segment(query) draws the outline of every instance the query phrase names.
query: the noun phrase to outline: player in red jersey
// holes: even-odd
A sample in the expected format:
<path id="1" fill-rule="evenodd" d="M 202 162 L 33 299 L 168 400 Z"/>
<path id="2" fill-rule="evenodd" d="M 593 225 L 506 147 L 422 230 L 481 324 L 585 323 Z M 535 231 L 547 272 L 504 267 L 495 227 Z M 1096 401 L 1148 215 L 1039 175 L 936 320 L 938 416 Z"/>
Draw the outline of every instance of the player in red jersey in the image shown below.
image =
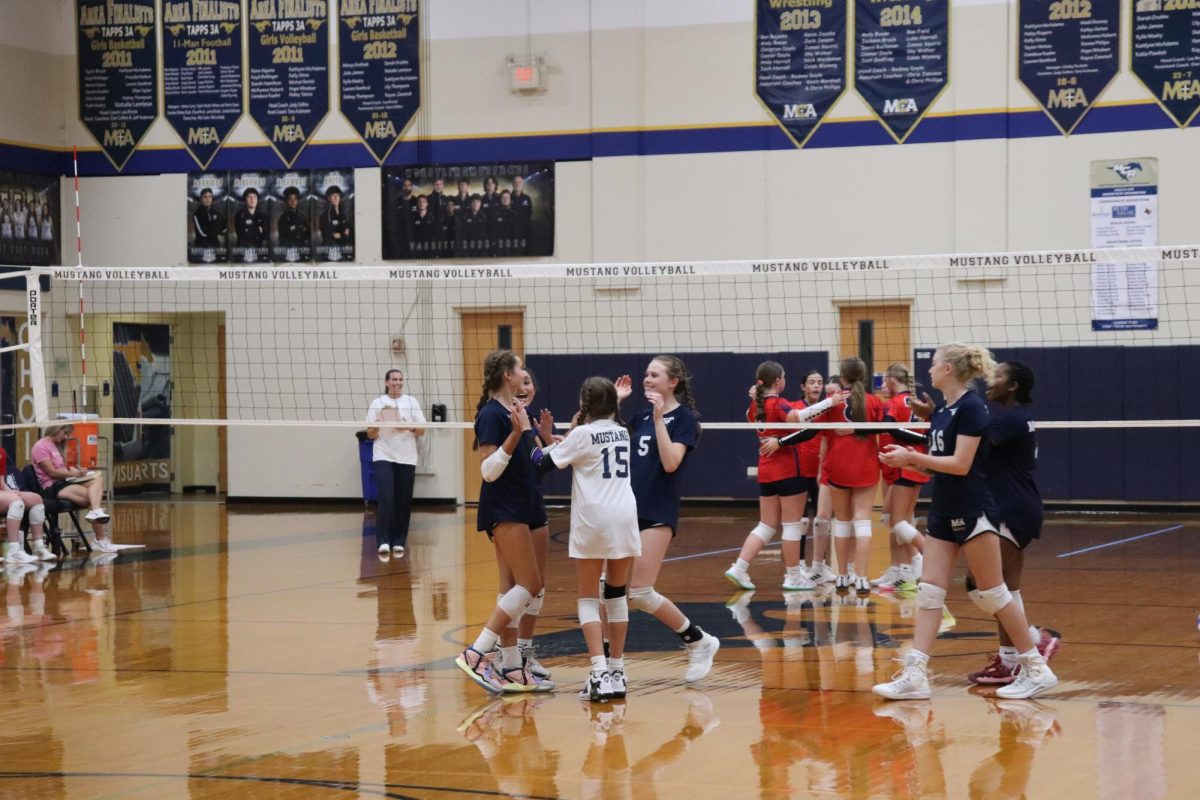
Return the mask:
<path id="1" fill-rule="evenodd" d="M 782 527 L 783 558 L 787 572 L 782 587 L 787 591 L 812 589 L 816 587 L 804 572 L 800 560 L 802 533 L 801 523 L 807 499 L 808 483 L 801 478 L 799 460 L 796 447 L 782 446 L 760 454 L 758 468 L 760 520 L 747 537 L 738 558 L 725 573 L 725 577 L 741 590 L 753 590 L 755 586 L 748 573 L 749 564 Z M 766 361 L 759 365 L 756 374 L 756 385 L 750 389 L 751 403 L 747 413 L 747 420 L 762 423 L 801 422 L 815 417 L 845 401 L 842 396 L 826 399 L 810 407 L 794 406 L 780 396 L 786 385 L 784 370 L 778 362 Z M 759 434 L 760 441 L 772 438 L 776 440 L 788 431 L 767 429 Z"/>
<path id="2" fill-rule="evenodd" d="M 833 535 L 839 566 L 843 571 L 836 580 L 836 590 L 843 593 L 853 587 L 860 596 L 869 596 L 870 588 L 867 573 L 875 488 L 879 480 L 878 435 L 871 431 L 857 432 L 845 430 L 825 430 L 826 454 L 823 469 L 828 480 L 834 515 Z M 841 361 L 842 386 L 849 390 L 849 398 L 844 406 L 828 411 L 817 418 L 816 422 L 883 422 L 883 403 L 866 389 L 866 364 L 856 356 Z"/>
<path id="3" fill-rule="evenodd" d="M 930 477 L 916 470 L 884 466 L 881 471 L 887 487 L 883 508 L 891 527 L 890 543 L 892 558 L 891 565 L 883 575 L 872 583 L 882 590 L 903 589 L 915 590 L 919 572 L 914 561 L 914 551 L 920 554 L 924 538 L 913 525 L 915 506 L 922 486 L 929 481 Z M 892 363 L 885 374 L 885 388 L 890 396 L 884 407 L 884 420 L 904 424 L 914 420 L 912 404 L 914 386 L 911 372 L 903 363 Z M 895 442 L 891 435 L 883 434 L 880 438 L 880 450 Z"/>

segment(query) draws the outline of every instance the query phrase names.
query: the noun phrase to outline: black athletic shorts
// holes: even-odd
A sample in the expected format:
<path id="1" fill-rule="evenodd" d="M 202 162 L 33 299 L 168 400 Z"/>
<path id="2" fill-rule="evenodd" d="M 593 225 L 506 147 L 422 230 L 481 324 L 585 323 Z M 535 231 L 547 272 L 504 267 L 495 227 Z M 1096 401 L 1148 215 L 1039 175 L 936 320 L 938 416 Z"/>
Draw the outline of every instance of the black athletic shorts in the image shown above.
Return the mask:
<path id="1" fill-rule="evenodd" d="M 760 497 L 793 496 L 801 494 L 807 491 L 806 479 L 795 476 L 776 481 L 759 484 Z"/>
<path id="2" fill-rule="evenodd" d="M 647 530 L 656 527 L 668 527 L 671 531 L 672 539 L 677 535 L 676 525 L 655 521 L 647 518 L 639 517 L 638 522 L 639 532 Z"/>
<path id="3" fill-rule="evenodd" d="M 892 485 L 908 487 L 916 487 L 922 485 L 915 481 L 902 477 L 897 477 L 892 483 Z"/>

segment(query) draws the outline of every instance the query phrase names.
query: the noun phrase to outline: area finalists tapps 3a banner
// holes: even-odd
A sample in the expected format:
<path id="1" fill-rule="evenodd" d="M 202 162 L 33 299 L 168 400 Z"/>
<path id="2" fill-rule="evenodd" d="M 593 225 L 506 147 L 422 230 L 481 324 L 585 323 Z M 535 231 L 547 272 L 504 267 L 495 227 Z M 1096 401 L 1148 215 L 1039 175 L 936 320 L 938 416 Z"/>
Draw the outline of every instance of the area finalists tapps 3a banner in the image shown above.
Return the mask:
<path id="1" fill-rule="evenodd" d="M 240 0 L 165 0 L 163 6 L 163 89 L 164 115 L 200 167 L 206 168 L 241 117 L 243 106 L 242 6 Z"/>
<path id="2" fill-rule="evenodd" d="M 847 81 L 846 32 L 848 0 L 757 0 L 755 21 L 756 57 L 755 85 L 757 98 L 798 147 L 803 147 L 845 90 Z"/>
<path id="3" fill-rule="evenodd" d="M 420 105 L 420 34 L 418 0 L 339 0 L 339 36 L 341 109 L 378 162 L 383 162 L 414 117 Z"/>
<path id="4" fill-rule="evenodd" d="M 78 101 L 80 120 L 100 145 L 102 151 L 118 171 L 122 169 L 158 115 L 158 99 L 156 17 L 155 0 L 76 0 L 77 38 Z"/>
<path id="5" fill-rule="evenodd" d="M 1200 109 L 1200 3 L 1193 0 L 1135 0 L 1132 17 L 1131 71 L 1150 91 L 1167 114 L 1181 127 L 1188 127 Z"/>
<path id="6" fill-rule="evenodd" d="M 286 166 L 292 166 L 329 110 L 329 9 L 327 0 L 249 0 L 249 112 Z"/>

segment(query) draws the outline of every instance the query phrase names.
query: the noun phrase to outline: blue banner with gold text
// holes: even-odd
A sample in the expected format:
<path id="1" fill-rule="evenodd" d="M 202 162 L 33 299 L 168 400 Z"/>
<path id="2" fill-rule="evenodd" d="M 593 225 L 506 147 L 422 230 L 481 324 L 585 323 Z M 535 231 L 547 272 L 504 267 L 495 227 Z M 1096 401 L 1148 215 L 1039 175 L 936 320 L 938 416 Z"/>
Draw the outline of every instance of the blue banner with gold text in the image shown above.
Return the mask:
<path id="1" fill-rule="evenodd" d="M 1151 92 L 1162 107 L 1180 127 L 1187 127 L 1200 109 L 1200 3 L 1195 0 L 1135 0 L 1132 19 L 1132 71 Z"/>
<path id="2" fill-rule="evenodd" d="M 420 36 L 418 0 L 340 0 L 339 19 L 341 110 L 377 160 L 382 164 L 420 107 Z"/>
<path id="3" fill-rule="evenodd" d="M 844 91 L 847 83 L 846 28 L 848 0 L 756 0 L 756 94 L 771 115 L 798 147 L 803 147 Z"/>
<path id="4" fill-rule="evenodd" d="M 292 166 L 329 110 L 329 10 L 327 0 L 249 0 L 249 112 L 286 165 Z"/>
<path id="5" fill-rule="evenodd" d="M 122 169 L 158 115 L 156 13 L 154 0 L 76 0 L 77 22 L 77 40 L 78 100 L 80 120 L 100 145 L 102 151 L 118 171 Z"/>

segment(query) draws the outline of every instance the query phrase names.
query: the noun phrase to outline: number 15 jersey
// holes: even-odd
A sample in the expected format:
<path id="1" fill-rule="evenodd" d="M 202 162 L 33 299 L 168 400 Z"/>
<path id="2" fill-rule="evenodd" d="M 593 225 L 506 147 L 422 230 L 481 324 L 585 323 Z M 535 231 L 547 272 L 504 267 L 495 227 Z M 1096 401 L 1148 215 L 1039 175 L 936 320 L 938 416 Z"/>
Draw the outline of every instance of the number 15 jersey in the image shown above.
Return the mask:
<path id="1" fill-rule="evenodd" d="M 604 559 L 638 556 L 641 552 L 636 503 L 631 486 L 630 471 L 631 449 L 629 431 L 612 420 L 604 419 L 576 427 L 561 441 L 547 451 L 557 467 L 573 466 L 569 555 L 573 558 Z"/>

